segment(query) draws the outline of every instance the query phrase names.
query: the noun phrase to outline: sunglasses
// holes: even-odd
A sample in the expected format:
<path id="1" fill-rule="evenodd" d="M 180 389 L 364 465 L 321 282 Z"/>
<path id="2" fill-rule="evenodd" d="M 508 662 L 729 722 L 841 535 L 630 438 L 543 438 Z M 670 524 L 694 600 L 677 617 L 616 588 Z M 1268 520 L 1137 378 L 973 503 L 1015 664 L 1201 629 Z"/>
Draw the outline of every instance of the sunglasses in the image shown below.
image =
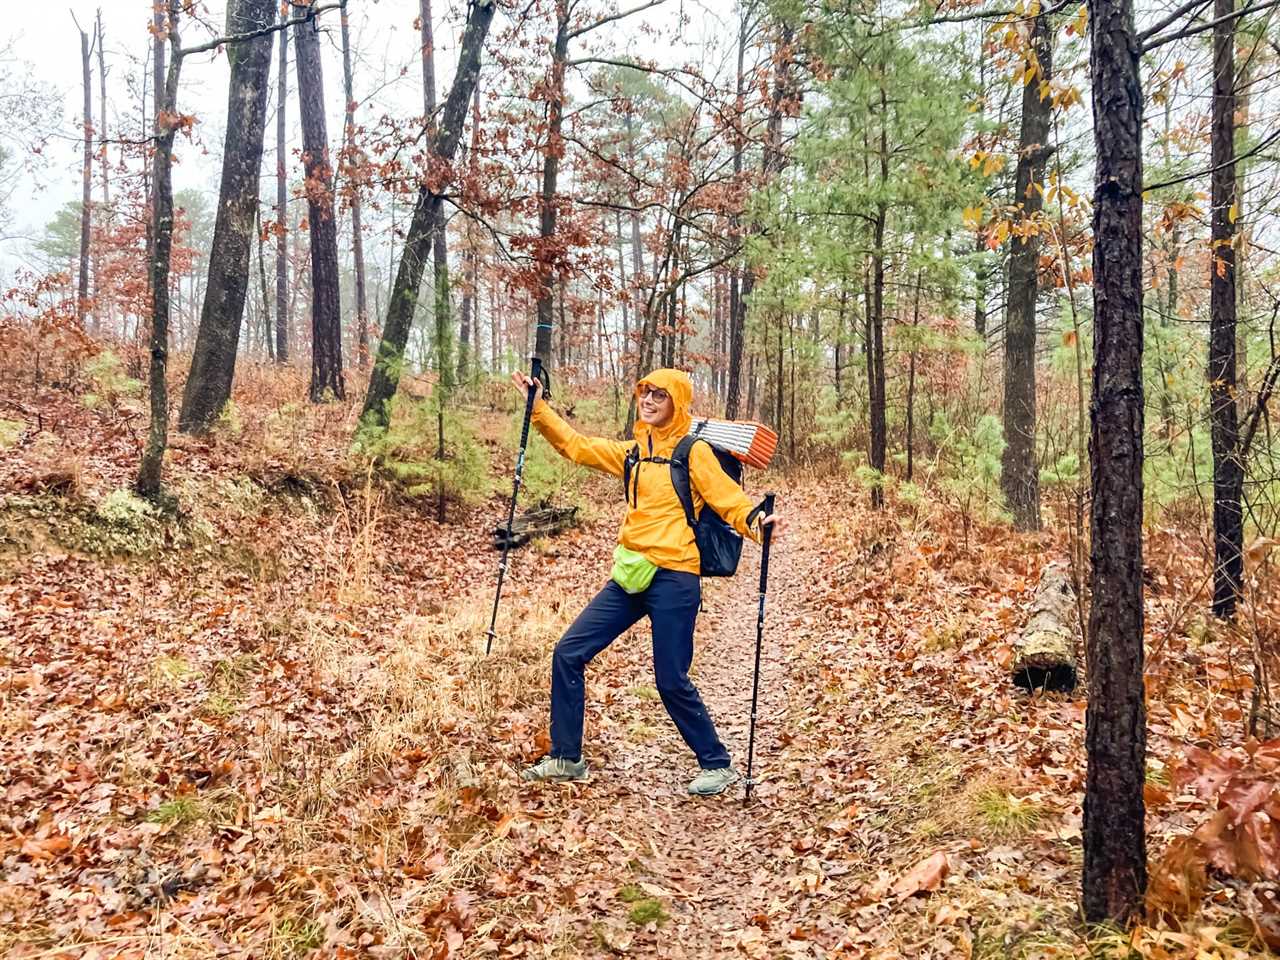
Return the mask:
<path id="1" fill-rule="evenodd" d="M 639 390 L 639 396 L 641 400 L 650 399 L 659 404 L 664 403 L 669 399 L 669 395 L 667 391 L 657 388 L 646 386 L 641 386 Z"/>

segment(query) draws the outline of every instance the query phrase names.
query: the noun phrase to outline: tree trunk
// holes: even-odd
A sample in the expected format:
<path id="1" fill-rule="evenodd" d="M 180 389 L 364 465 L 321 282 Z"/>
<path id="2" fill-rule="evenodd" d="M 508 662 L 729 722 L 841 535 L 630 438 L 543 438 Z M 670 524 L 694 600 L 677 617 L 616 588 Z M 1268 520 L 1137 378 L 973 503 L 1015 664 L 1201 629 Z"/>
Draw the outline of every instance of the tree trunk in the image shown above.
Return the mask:
<path id="1" fill-rule="evenodd" d="M 1006 314 L 1003 430 L 1005 444 L 1002 457 L 1001 487 L 1017 528 L 1021 530 L 1040 530 L 1040 502 L 1036 453 L 1036 314 L 1040 242 L 1035 228 L 1023 236 L 1013 237 L 1009 266 L 1009 299 Z M 1041 12 L 1033 20 L 1027 68 L 1034 72 L 1023 86 L 1021 127 L 1015 185 L 1015 202 L 1021 206 L 1021 219 L 1024 224 L 1036 224 L 1043 206 L 1043 186 L 1052 104 L 1049 86 L 1052 78 L 1052 38 L 1047 13 Z"/>
<path id="2" fill-rule="evenodd" d="M 355 279 L 356 337 L 357 363 L 360 369 L 367 369 L 369 360 L 368 339 L 368 319 L 366 289 L 366 276 L 362 229 L 362 204 L 358 173 L 348 178 L 351 192 L 352 238 Z M 355 105 L 349 24 L 346 5 L 340 7 L 340 25 L 342 41 L 344 85 L 346 101 L 344 141 L 351 156 L 343 159 L 350 170 L 356 166 L 352 159 L 361 153 L 355 146 Z"/>
<path id="3" fill-rule="evenodd" d="M 171 177 L 172 149 L 177 126 L 176 100 L 182 60 L 178 23 L 181 0 L 169 0 L 167 34 L 173 54 L 166 73 L 164 69 L 165 14 L 158 4 L 153 15 L 153 55 L 156 110 L 154 123 L 155 147 L 152 162 L 152 258 L 149 264 L 152 314 L 150 345 L 149 392 L 150 418 L 148 435 L 135 486 L 140 495 L 155 500 L 161 493 L 164 455 L 167 447 L 167 354 L 168 350 L 170 257 L 174 222 Z"/>
<path id="4" fill-rule="evenodd" d="M 276 319 L 276 363 L 287 363 L 289 358 L 290 302 L 288 284 L 288 232 L 286 150 L 287 129 L 286 124 L 288 86 L 288 29 L 280 29 L 279 34 L 279 64 L 276 137 L 276 227 L 277 231 L 275 273 Z M 281 23 L 288 19 L 288 7 L 281 13 Z"/>
<path id="5" fill-rule="evenodd" d="M 552 61 L 548 87 L 547 145 L 544 156 L 540 199 L 540 242 L 536 248 L 538 285 L 534 355 L 541 358 L 545 366 L 552 353 L 553 306 L 554 288 L 561 267 L 552 251 L 556 234 L 558 174 L 563 145 L 561 133 L 563 116 L 564 84 L 569 36 L 569 6 L 566 0 L 556 0 L 557 30 L 552 52 Z"/>
<path id="6" fill-rule="evenodd" d="M 435 341 L 436 363 L 441 387 L 447 390 L 453 385 L 453 365 L 451 337 L 451 305 L 446 226 L 443 205 L 438 205 L 433 226 L 433 312 L 435 323 Z M 430 0 L 420 0 L 420 30 L 425 114 L 428 136 L 433 134 L 435 123 L 434 119 L 437 105 L 434 64 L 434 48 L 432 14 Z"/>
<path id="7" fill-rule="evenodd" d="M 1086 724 L 1087 772 L 1084 804 L 1082 896 L 1085 919 L 1092 923 L 1110 920 L 1124 924 L 1139 916 L 1147 883 L 1143 793 L 1146 745 L 1144 692 L 1142 544 L 1143 492 L 1143 349 L 1141 88 L 1138 44 L 1133 25 L 1132 0 L 1089 0 L 1090 58 L 1096 162 L 1093 227 L 1095 341 L 1091 404 L 1091 600 L 1087 646 L 1089 691 Z"/>
<path id="8" fill-rule="evenodd" d="M 83 144 L 81 225 L 79 251 L 79 269 L 77 299 L 77 320 L 83 326 L 89 306 L 90 244 L 92 224 L 92 198 L 91 194 L 93 125 L 91 97 L 91 48 L 89 35 L 77 25 L 80 36 L 83 94 L 83 122 L 82 126 Z"/>
<path id="9" fill-rule="evenodd" d="M 306 177 L 310 240 L 312 292 L 312 370 L 309 397 L 312 403 L 322 402 L 329 395 L 340 400 L 345 398 L 342 357 L 341 303 L 340 299 L 332 168 L 329 161 L 322 71 L 317 24 L 313 16 L 294 26 L 300 117 L 303 135 L 303 158 Z"/>
<path id="10" fill-rule="evenodd" d="M 869 453 L 870 465 L 879 475 L 871 496 L 873 508 L 880 509 L 884 505 L 883 476 L 886 465 L 887 441 L 886 385 L 884 345 L 884 295 L 885 273 L 884 238 L 888 209 L 882 204 L 878 207 L 873 226 L 872 284 L 868 292 L 870 298 L 867 320 L 867 358 L 869 385 Z"/>
<path id="11" fill-rule="evenodd" d="M 1237 317 L 1235 225 L 1236 215 L 1235 111 L 1236 107 L 1234 55 L 1235 31 L 1235 0 L 1215 0 L 1213 41 L 1214 57 L 1211 139 L 1211 189 L 1210 328 L 1208 368 L 1212 448 L 1214 464 L 1214 568 L 1213 615 L 1222 618 L 1233 618 L 1240 594 L 1243 572 L 1243 516 L 1242 512 L 1243 468 L 1239 454 L 1236 335 Z"/>
<path id="12" fill-rule="evenodd" d="M 477 248 L 476 225 L 469 218 L 466 223 L 464 261 L 463 267 L 465 288 L 461 309 L 457 378 L 459 382 L 464 383 L 471 381 L 473 367 L 477 366 L 480 359 L 480 349 L 477 281 L 479 253 Z M 472 100 L 472 137 L 467 162 L 469 175 L 474 179 L 477 175 L 479 142 L 481 118 L 480 107 L 480 89 L 477 83 Z"/>
<path id="13" fill-rule="evenodd" d="M 272 331 L 270 295 L 265 262 L 265 242 L 261 225 L 261 204 L 259 202 L 255 219 L 257 242 L 257 253 L 262 317 L 261 330 L 263 348 L 267 359 L 274 360 L 274 347 Z"/>
<path id="14" fill-rule="evenodd" d="M 384 429 L 388 422 L 387 402 L 393 397 L 399 382 L 401 364 L 408 339 L 436 216 L 442 204 L 442 193 L 435 192 L 424 182 L 420 187 L 408 233 L 388 305 L 386 318 L 361 418 L 366 427 Z M 452 160 L 461 137 L 467 105 L 478 79 L 484 41 L 495 12 L 495 0 L 473 0 L 469 7 L 455 78 L 445 103 L 441 120 L 432 137 L 431 154 L 446 164 Z M 443 191 L 448 184 L 442 184 L 436 189 Z"/>
<path id="15" fill-rule="evenodd" d="M 754 280 L 750 266 L 744 258 L 743 265 L 733 267 L 730 279 L 729 304 L 729 349 L 725 406 L 725 418 L 731 420 L 738 419 L 739 413 L 746 305 Z M 742 124 L 745 113 L 744 59 L 749 33 L 751 6 L 743 5 L 739 27 L 736 79 L 736 114 Z M 734 181 L 739 183 L 742 174 L 745 139 L 741 131 L 735 131 L 733 163 Z M 739 234 L 740 216 L 735 212 L 730 220 L 732 233 Z"/>
<path id="16" fill-rule="evenodd" d="M 99 148 L 99 159 L 102 193 L 102 208 L 97 219 L 99 235 L 104 235 L 110 216 L 109 165 L 107 150 L 108 121 L 107 109 L 105 53 L 105 35 L 100 7 L 97 13 L 96 42 L 99 73 L 99 98 L 100 122 L 96 131 Z M 108 309 L 105 302 L 109 298 L 101 286 L 101 275 L 100 254 L 95 254 L 93 266 L 93 301 L 94 305 L 93 324 L 95 330 L 100 330 L 112 320 L 113 311 Z"/>
<path id="17" fill-rule="evenodd" d="M 205 293 L 189 377 L 185 387 L 178 425 L 182 432 L 199 433 L 211 427 L 230 398 L 247 291 L 265 131 L 267 94 L 272 48 L 271 37 L 267 36 L 225 46 L 231 67 L 221 183 Z M 234 35 L 268 28 L 274 22 L 275 0 L 236 0 L 227 10 L 227 35 Z"/>
<path id="18" fill-rule="evenodd" d="M 1031 612 L 1026 624 L 1012 639 L 1014 658 L 1009 677 L 1015 685 L 1030 691 L 1040 688 L 1069 693 L 1077 683 L 1076 654 L 1078 631 L 1078 607 L 1069 565 L 1061 561 L 1046 565 L 1033 597 Z"/>

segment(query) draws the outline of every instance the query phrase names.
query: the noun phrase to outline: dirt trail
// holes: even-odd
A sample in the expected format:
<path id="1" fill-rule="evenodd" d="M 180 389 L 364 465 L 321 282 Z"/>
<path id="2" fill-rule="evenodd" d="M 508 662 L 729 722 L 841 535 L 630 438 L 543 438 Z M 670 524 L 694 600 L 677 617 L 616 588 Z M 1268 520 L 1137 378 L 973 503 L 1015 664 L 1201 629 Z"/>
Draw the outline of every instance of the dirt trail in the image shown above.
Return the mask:
<path id="1" fill-rule="evenodd" d="M 776 905 L 796 892 L 788 886 L 779 849 L 779 828 L 794 830 L 814 816 L 813 803 L 783 763 L 790 708 L 788 673 L 793 667 L 790 625 L 799 619 L 809 564 L 793 543 L 781 544 L 771 557 L 755 753 L 757 786 L 747 807 L 741 783 L 717 799 L 692 798 L 685 789 L 697 766 L 653 690 L 648 621 L 620 639 L 588 668 L 587 733 L 584 753 L 593 768 L 591 784 L 564 789 L 550 805 L 572 821 L 572 808 L 580 797 L 586 817 L 581 824 L 585 861 L 603 858 L 619 866 L 615 877 L 601 877 L 598 901 L 585 912 L 578 903 L 572 942 L 583 952 L 649 952 L 666 957 L 733 956 L 740 933 L 776 911 Z M 748 546 L 738 575 L 729 581 L 704 583 L 704 608 L 698 622 L 693 677 L 737 766 L 745 775 L 757 615 L 760 550 Z M 617 890 L 629 884 L 659 901 L 670 920 L 644 930 L 627 921 L 628 905 L 617 898 Z M 811 956 L 808 945 L 797 940 L 793 956 Z"/>

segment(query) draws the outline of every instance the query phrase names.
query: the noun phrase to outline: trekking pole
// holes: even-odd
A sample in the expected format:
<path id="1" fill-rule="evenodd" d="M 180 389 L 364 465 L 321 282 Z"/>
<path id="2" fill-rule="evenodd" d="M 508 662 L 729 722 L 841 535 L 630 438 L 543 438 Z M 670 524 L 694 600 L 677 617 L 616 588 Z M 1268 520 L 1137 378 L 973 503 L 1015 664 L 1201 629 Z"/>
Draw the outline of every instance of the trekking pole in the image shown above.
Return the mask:
<path id="1" fill-rule="evenodd" d="M 772 524 L 763 524 L 763 544 L 760 571 L 757 629 L 749 733 L 748 759 L 744 803 L 749 802 L 752 788 L 755 782 L 753 776 L 754 742 L 757 714 L 760 669 L 764 627 L 764 618 L 770 550 L 772 534 Z M 765 518 L 771 517 L 774 511 L 775 493 L 768 492 L 758 510 L 762 510 Z"/>
<path id="2" fill-rule="evenodd" d="M 521 485 L 532 413 L 537 392 L 537 383 L 528 386 L 518 455 L 516 463 L 513 487 L 502 550 L 496 593 L 486 642 L 485 655 L 488 656 L 495 636 L 496 621 L 504 578 L 507 571 L 510 547 L 513 537 L 513 527 L 519 489 Z M 531 381 L 542 381 L 544 373 L 540 358 L 535 356 L 531 362 Z"/>

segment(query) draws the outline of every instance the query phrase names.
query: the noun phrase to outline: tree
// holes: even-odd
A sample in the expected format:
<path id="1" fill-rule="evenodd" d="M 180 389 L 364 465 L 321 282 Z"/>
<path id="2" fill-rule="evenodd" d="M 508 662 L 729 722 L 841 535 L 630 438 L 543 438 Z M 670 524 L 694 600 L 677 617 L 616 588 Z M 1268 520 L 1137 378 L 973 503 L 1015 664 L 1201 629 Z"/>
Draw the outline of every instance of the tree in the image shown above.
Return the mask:
<path id="1" fill-rule="evenodd" d="M 350 177 L 349 181 L 352 222 L 352 241 L 355 277 L 355 302 L 357 317 L 356 341 L 358 366 L 364 370 L 368 365 L 368 319 L 366 293 L 365 261 L 363 245 L 361 191 L 358 177 Z M 346 110 L 344 139 L 347 149 L 353 156 L 345 162 L 352 167 L 357 166 L 354 159 L 359 153 L 354 142 L 356 133 L 354 119 L 356 104 L 354 96 L 350 35 L 346 4 L 344 0 L 340 13 Z"/>
<path id="2" fill-rule="evenodd" d="M 309 8 L 307 16 L 294 27 L 300 117 L 303 135 L 303 155 L 310 238 L 312 303 L 312 370 L 309 394 L 311 402 L 321 402 L 328 396 L 345 399 L 342 359 L 341 311 L 332 171 L 329 159 L 324 108 L 323 80 L 315 8 Z"/>
<path id="3" fill-rule="evenodd" d="M 1048 144 L 1051 114 L 1052 40 L 1048 14 L 1042 10 L 1033 18 L 1029 49 L 1025 52 L 1021 123 L 1014 199 L 1022 229 L 1015 233 L 1009 263 L 1009 298 L 1005 331 L 1004 426 L 1001 484 L 1006 502 L 1019 529 L 1032 530 L 1040 528 L 1040 502 L 1036 442 L 1036 306 L 1038 298 L 1040 212 L 1043 206 L 1045 164 L 1050 151 Z"/>
<path id="4" fill-rule="evenodd" d="M 1142 218 L 1143 162 L 1141 149 L 1142 93 L 1139 72 L 1140 46 L 1134 32 L 1132 0 L 1089 0 L 1088 19 L 1096 165 L 1093 221 L 1094 343 L 1090 444 L 1092 490 L 1090 604 L 1087 640 L 1089 695 L 1086 719 L 1087 770 L 1084 802 L 1082 891 L 1085 920 L 1128 922 L 1140 910 L 1147 880 L 1143 795 L 1146 747 L 1144 688 L 1142 545 L 1143 491 L 1143 337 Z"/>
<path id="5" fill-rule="evenodd" d="M 569 65 L 568 48 L 571 41 L 581 38 L 607 24 L 615 22 L 660 4 L 665 0 L 647 0 L 636 7 L 590 20 L 577 27 L 571 24 L 577 6 L 569 0 L 555 0 L 555 34 L 551 47 L 551 60 L 545 84 L 546 130 L 539 201 L 539 240 L 534 249 L 537 272 L 535 353 L 549 369 L 552 353 L 552 336 L 554 328 L 554 296 L 557 282 L 563 282 L 560 245 L 557 236 L 559 168 L 564 151 L 563 127 L 566 71 Z"/>
<path id="6" fill-rule="evenodd" d="M 259 194 L 259 181 L 265 134 L 267 95 L 273 39 L 265 32 L 253 40 L 229 45 L 230 79 L 220 192 L 201 317 L 178 422 L 179 429 L 193 434 L 209 429 L 230 399 L 244 310 Z M 227 15 L 228 30 L 232 35 L 262 32 L 275 21 L 275 0 L 233 0 Z"/>
<path id="7" fill-rule="evenodd" d="M 279 34 L 279 58 L 277 96 L 276 153 L 276 197 L 275 222 L 276 236 L 275 281 L 276 363 L 288 363 L 289 355 L 288 333 L 290 318 L 288 280 L 288 260 L 286 143 L 287 129 L 286 125 L 288 82 L 288 29 L 280 29 Z M 281 24 L 288 19 L 288 11 L 285 7 L 281 13 Z"/>
<path id="8" fill-rule="evenodd" d="M 77 319 L 82 325 L 89 306 L 90 241 L 92 228 L 92 203 L 93 119 L 91 97 L 91 44 L 89 35 L 75 22 L 80 36 L 83 94 L 83 121 L 82 125 L 83 147 L 81 221 L 77 306 Z"/>
<path id="9" fill-rule="evenodd" d="M 434 163 L 420 184 L 409 229 L 388 304 L 386 318 L 361 418 L 363 426 L 377 429 L 386 428 L 389 416 L 387 404 L 395 394 L 425 266 L 427 249 L 433 238 L 432 230 L 448 183 L 447 165 L 452 161 L 462 134 L 468 102 L 478 80 L 484 41 L 495 12 L 495 0 L 472 0 L 469 6 L 455 77 L 431 141 L 429 155 Z"/>
<path id="10" fill-rule="evenodd" d="M 169 0 L 167 14 L 158 3 L 155 8 L 153 24 L 153 64 L 155 99 L 154 137 L 156 141 L 152 164 L 152 211 L 150 280 L 152 305 L 151 316 L 149 381 L 150 415 L 148 434 L 135 485 L 139 495 L 156 500 L 161 494 L 163 461 L 167 443 L 168 400 L 166 379 L 169 329 L 169 270 L 174 218 L 171 174 L 172 152 L 175 136 L 183 121 L 176 109 L 178 86 L 183 57 L 179 33 L 180 0 Z M 165 43 L 167 37 L 172 56 L 165 70 Z"/>
<path id="11" fill-rule="evenodd" d="M 432 226 L 433 266 L 433 313 L 435 324 L 435 354 L 441 389 L 448 390 L 453 384 L 453 365 L 451 343 L 451 300 L 447 240 L 447 227 L 443 204 L 437 208 L 436 219 Z M 430 139 L 435 126 L 435 115 L 437 107 L 432 10 L 430 0 L 420 0 L 420 28 L 425 122 L 427 134 Z M 440 428 L 440 457 L 443 458 L 443 405 L 437 414 Z"/>
<path id="12" fill-rule="evenodd" d="M 1236 29 L 1235 0 L 1215 0 L 1213 38 L 1213 83 L 1211 129 L 1211 200 L 1210 329 L 1207 374 L 1209 386 L 1213 471 L 1214 584 L 1212 610 L 1216 617 L 1227 618 L 1234 616 L 1243 581 L 1243 494 L 1244 466 L 1240 452 L 1237 400 L 1237 353 L 1236 222 L 1238 211 L 1236 149 L 1236 78 L 1234 56 Z"/>

